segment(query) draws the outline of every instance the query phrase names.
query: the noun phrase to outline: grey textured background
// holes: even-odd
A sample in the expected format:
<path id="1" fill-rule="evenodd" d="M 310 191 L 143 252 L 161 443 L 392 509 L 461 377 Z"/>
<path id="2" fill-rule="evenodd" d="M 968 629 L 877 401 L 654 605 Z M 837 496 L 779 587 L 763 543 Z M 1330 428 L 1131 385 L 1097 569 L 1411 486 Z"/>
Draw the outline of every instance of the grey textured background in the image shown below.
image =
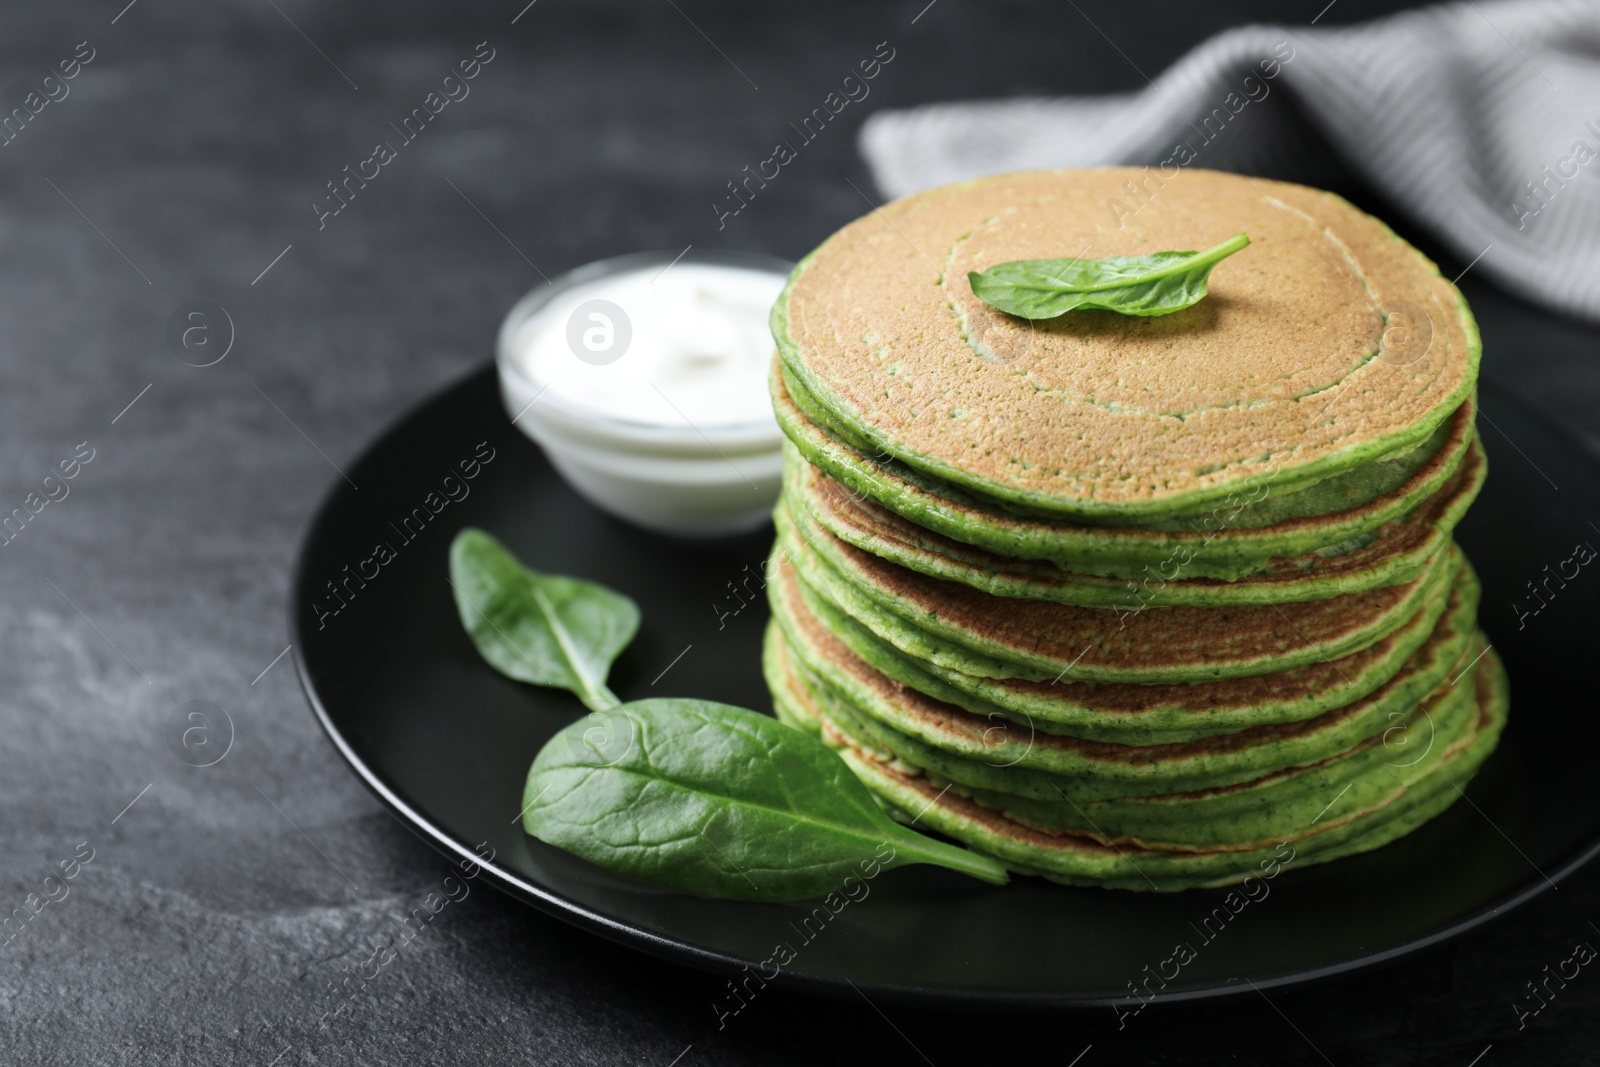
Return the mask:
<path id="1" fill-rule="evenodd" d="M 612 253 L 695 244 L 798 255 L 867 206 L 852 134 L 867 109 L 968 96 L 1131 89 L 1142 82 L 1123 56 L 1156 71 L 1210 32 L 1257 17 L 1305 23 L 1324 5 L 1061 5 L 962 2 L 753 6 L 697 0 L 535 4 L 513 25 L 521 0 L 460 6 L 255 0 L 98 0 L 0 9 L 0 112 L 20 105 L 32 78 L 88 40 L 96 58 L 0 155 L 0 513 L 21 505 L 52 465 L 87 440 L 96 457 L 0 554 L 4 649 L 0 661 L 0 911 L 20 910 L 82 841 L 95 858 L 0 950 L 0 1063 L 15 1064 L 673 1063 L 953 1063 L 1003 1059 L 1095 1063 L 1397 1063 L 1482 1064 L 1588 1062 L 1600 1033 L 1600 977 L 1584 973 L 1520 1035 L 1509 1003 L 1600 919 L 1600 872 L 1583 873 L 1523 911 L 1447 948 L 1378 972 L 1273 997 L 1197 1008 L 1155 1006 L 1124 1036 L 1105 1014 L 1029 1023 L 816 1001 L 771 991 L 720 1033 L 707 1006 L 718 981 L 605 944 L 482 887 L 444 911 L 351 999 L 338 988 L 448 870 L 364 791 L 316 729 L 285 658 L 255 680 L 284 648 L 287 576 L 304 523 L 342 463 L 403 410 L 485 360 L 499 315 L 540 277 Z M 1467 277 L 1468 296 L 1497 315 L 1485 371 L 1590 437 L 1600 432 L 1594 331 L 1514 302 Z M 898 50 L 868 99 L 818 138 L 757 201 L 719 233 L 710 203 L 881 40 Z M 483 40 L 496 52 L 471 89 L 320 232 L 310 203 Z M 179 363 L 163 341 L 168 314 L 194 297 L 225 304 L 238 334 L 228 358 L 204 370 Z M 214 767 L 187 767 L 166 739 L 172 710 L 189 699 L 222 705 L 235 727 L 231 751 Z M 1323 21 L 1352 21 L 1375 7 L 1344 0 Z"/>

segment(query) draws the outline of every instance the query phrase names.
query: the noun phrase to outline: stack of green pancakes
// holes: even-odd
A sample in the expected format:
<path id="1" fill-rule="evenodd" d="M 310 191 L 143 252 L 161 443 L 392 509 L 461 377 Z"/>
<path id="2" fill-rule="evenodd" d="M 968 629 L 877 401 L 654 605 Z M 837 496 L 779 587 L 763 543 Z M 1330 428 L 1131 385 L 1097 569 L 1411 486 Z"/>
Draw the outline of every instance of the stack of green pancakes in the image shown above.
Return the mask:
<path id="1" fill-rule="evenodd" d="M 1509 704 L 1503 668 L 1475 623 L 1480 586 L 1451 533 L 1482 486 L 1487 465 L 1473 425 L 1479 338 L 1463 299 L 1432 263 L 1376 220 L 1321 190 L 1212 172 L 1107 170 L 1022 173 L 941 188 L 898 201 L 843 228 L 797 266 L 773 313 L 775 411 L 788 440 L 767 589 L 773 613 L 764 664 L 779 716 L 830 743 L 893 814 L 994 856 L 1012 869 L 1071 884 L 1160 891 L 1238 882 L 1272 864 L 1321 862 L 1385 845 L 1445 810 L 1495 745 Z M 1213 269 L 1206 299 L 1158 318 L 1079 310 L 1046 322 L 1013 318 L 974 297 L 967 275 L 1012 260 L 1106 257 L 1212 246 L 1243 230 L 1252 244 Z"/>

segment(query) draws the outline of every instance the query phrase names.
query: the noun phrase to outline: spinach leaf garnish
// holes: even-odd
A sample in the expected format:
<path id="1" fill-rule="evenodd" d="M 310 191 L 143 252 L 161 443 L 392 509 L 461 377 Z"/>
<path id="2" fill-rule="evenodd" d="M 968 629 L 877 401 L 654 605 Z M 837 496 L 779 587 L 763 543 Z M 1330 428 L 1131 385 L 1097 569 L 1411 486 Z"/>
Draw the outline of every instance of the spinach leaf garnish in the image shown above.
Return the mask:
<path id="1" fill-rule="evenodd" d="M 980 272 L 969 272 L 968 279 L 975 296 L 999 310 L 1030 320 L 1050 320 L 1076 309 L 1098 309 L 1136 316 L 1161 316 L 1192 306 L 1207 295 L 1209 273 L 1217 263 L 1250 244 L 1248 236 L 1242 233 L 1206 251 L 1164 251 L 1142 256 L 1117 256 L 1098 259 L 1065 258 L 1009 261 Z"/>
<path id="2" fill-rule="evenodd" d="M 1009 880 L 1005 868 L 993 859 L 925 836 L 892 820 L 837 753 L 809 734 L 751 710 L 686 697 L 620 703 L 605 685 L 610 666 L 634 635 L 640 618 L 633 601 L 598 584 L 526 569 L 494 537 L 466 528 L 451 546 L 451 581 L 462 623 L 487 663 L 520 682 L 565 688 L 579 695 L 594 712 L 558 732 L 537 754 L 526 780 L 522 821 L 525 832 L 601 866 L 683 892 L 733 899 L 780 902 L 837 891 L 849 875 L 871 877 L 881 870 L 917 862 L 944 866 L 998 885 Z"/>
<path id="3" fill-rule="evenodd" d="M 914 863 L 943 865 L 999 885 L 1008 880 L 1004 868 L 990 858 L 932 839 L 893 821 L 839 756 L 815 737 L 754 711 L 702 700 L 676 698 L 639 701 L 578 721 L 557 734 L 536 757 L 525 785 L 523 826 L 529 834 L 604 867 L 685 892 L 732 899 L 782 901 L 823 895 L 840 888 L 846 877 Z"/>
<path id="4" fill-rule="evenodd" d="M 519 681 L 568 689 L 596 711 L 616 706 L 618 701 L 605 684 L 611 664 L 636 634 L 641 616 L 632 600 L 601 585 L 569 577 L 545 574 L 524 567 L 499 541 L 481 530 L 466 528 L 457 535 L 450 550 L 450 579 L 462 624 L 483 658 L 499 672 Z"/>

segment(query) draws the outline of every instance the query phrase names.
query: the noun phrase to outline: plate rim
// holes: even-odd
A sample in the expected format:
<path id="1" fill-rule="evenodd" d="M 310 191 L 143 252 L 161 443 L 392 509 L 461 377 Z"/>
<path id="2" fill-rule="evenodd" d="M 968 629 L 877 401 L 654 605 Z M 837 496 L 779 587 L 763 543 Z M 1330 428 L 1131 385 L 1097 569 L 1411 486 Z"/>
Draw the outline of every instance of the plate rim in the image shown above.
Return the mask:
<path id="1" fill-rule="evenodd" d="M 1429 933 L 1323 965 L 1167 988 L 1152 996 L 1096 994 L 1084 995 L 976 990 L 841 979 L 783 967 L 767 984 L 837 1000 L 869 993 L 899 1005 L 924 1008 L 956 1008 L 970 1011 L 1067 1012 L 1146 1005 L 1156 1001 L 1194 1002 L 1321 981 L 1436 948 L 1541 895 L 1600 855 L 1600 830 L 1550 874 L 1539 870 L 1510 892 Z M 396 794 L 356 752 L 339 729 L 315 688 L 302 653 L 306 605 L 300 600 L 312 544 L 346 489 L 342 481 L 332 480 L 303 530 L 289 576 L 288 625 L 296 678 L 318 724 L 356 776 L 405 827 L 446 857 L 478 865 L 498 890 L 544 913 L 623 946 L 719 975 L 733 975 L 760 962 L 660 933 L 615 917 L 522 876 L 469 850 Z M 389 422 L 350 462 L 351 470 L 358 470 L 412 421 L 448 397 L 495 380 L 493 359 L 434 389 Z M 1497 382 L 1484 379 L 1479 382 L 1593 464 L 1597 458 L 1584 440 Z"/>

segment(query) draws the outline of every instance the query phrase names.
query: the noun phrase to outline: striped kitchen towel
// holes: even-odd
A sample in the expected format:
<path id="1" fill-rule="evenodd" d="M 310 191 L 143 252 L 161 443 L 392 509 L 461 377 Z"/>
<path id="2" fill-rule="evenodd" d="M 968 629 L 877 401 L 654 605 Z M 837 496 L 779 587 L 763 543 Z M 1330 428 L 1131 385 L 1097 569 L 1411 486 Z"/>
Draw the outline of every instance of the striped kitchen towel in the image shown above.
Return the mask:
<path id="1" fill-rule="evenodd" d="M 1423 225 L 1462 260 L 1529 300 L 1592 320 L 1600 320 L 1600 4 L 1592 0 L 1469 0 L 1342 28 L 1251 26 L 1222 33 L 1193 50 L 1141 91 L 1124 95 L 936 104 L 872 115 L 861 132 L 860 148 L 880 188 L 890 197 L 990 173 L 1031 168 L 1142 164 L 1173 174 L 1194 165 L 1329 186 L 1350 175 L 1371 186 Z"/>

